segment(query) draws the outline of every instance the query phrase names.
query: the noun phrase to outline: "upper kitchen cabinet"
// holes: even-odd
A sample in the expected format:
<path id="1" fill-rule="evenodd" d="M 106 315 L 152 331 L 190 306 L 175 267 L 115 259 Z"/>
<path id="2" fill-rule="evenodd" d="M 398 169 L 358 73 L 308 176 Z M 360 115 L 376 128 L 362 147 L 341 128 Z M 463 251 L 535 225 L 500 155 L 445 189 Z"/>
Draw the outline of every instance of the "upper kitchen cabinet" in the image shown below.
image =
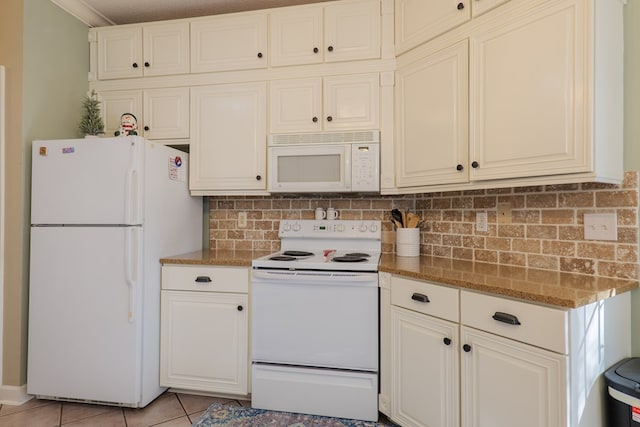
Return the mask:
<path id="1" fill-rule="evenodd" d="M 90 30 L 97 35 L 97 48 L 98 56 L 97 60 L 98 72 L 97 78 L 101 80 L 180 74 L 189 73 L 189 22 L 175 22 L 127 26 Z"/>
<path id="2" fill-rule="evenodd" d="M 283 66 L 380 58 L 381 34 L 381 11 L 380 0 L 359 0 L 323 3 L 318 5 L 309 5 L 273 10 L 270 14 L 270 66 Z"/>
<path id="3" fill-rule="evenodd" d="M 230 14 L 192 20 L 191 25 L 191 72 L 196 73 L 246 69 L 267 68 L 267 15 L 265 11 Z"/>
<path id="4" fill-rule="evenodd" d="M 136 116 L 138 123 L 138 133 L 148 139 L 158 140 L 189 139 L 189 88 L 163 88 L 161 89 L 111 91 L 99 92 L 99 98 L 102 103 L 102 114 L 105 125 L 105 134 L 112 137 L 119 128 L 121 114 L 130 113 Z"/>
<path id="5" fill-rule="evenodd" d="M 396 186 L 403 192 L 441 191 L 450 189 L 588 182 L 620 183 L 622 179 L 622 4 L 618 2 L 599 3 L 596 14 L 595 0 L 537 1 L 511 2 L 501 7 L 500 15 L 486 14 L 473 25 L 464 25 L 410 51 L 398 58 L 396 94 Z M 465 71 L 468 45 L 468 77 Z M 428 159 L 419 164 L 412 159 Z"/>
<path id="6" fill-rule="evenodd" d="M 509 0 L 395 0 L 395 16 L 396 54 L 399 55 L 471 19 Z"/>
<path id="7" fill-rule="evenodd" d="M 464 40 L 444 49 L 432 53 L 416 61 L 400 67 L 396 73 L 396 177 L 396 186 L 403 187 L 449 183 L 468 183 L 468 43 Z"/>
<path id="8" fill-rule="evenodd" d="M 380 86 L 378 73 L 362 74 L 316 78 L 278 80 L 270 82 L 270 133 L 333 131 L 334 130 L 377 129 L 379 125 Z"/>
<path id="9" fill-rule="evenodd" d="M 256 83 L 229 84 L 195 87 L 191 89 L 191 105 L 190 188 L 192 195 L 259 194 L 266 194 L 266 132 L 267 84 L 263 82 Z"/>

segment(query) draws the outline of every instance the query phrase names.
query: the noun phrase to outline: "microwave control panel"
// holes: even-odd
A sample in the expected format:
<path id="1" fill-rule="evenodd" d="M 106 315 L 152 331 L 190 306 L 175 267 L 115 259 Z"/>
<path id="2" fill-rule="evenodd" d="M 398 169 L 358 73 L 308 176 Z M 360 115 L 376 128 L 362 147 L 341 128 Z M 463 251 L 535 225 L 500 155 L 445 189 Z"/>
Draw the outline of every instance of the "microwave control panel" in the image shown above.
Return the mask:
<path id="1" fill-rule="evenodd" d="M 353 144 L 351 156 L 352 168 L 351 187 L 352 191 L 360 191 L 364 192 L 371 191 L 380 191 L 380 185 L 379 144 Z"/>

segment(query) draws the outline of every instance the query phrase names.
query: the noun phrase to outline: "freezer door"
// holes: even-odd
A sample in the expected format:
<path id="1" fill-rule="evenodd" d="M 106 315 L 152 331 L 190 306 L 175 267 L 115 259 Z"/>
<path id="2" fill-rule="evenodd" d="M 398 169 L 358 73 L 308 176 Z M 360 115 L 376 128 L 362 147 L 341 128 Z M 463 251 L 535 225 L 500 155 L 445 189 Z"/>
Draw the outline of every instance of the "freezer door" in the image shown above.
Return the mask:
<path id="1" fill-rule="evenodd" d="M 142 224 L 141 204 L 142 178 L 142 167 L 144 159 L 144 139 L 136 137 L 124 138 L 94 138 L 71 140 L 34 141 L 32 147 L 32 189 L 31 224 Z"/>
<path id="2" fill-rule="evenodd" d="M 139 291 L 142 229 L 137 227 L 32 227 L 29 302 L 28 373 L 27 390 L 29 394 L 70 399 L 82 399 L 136 406 L 140 400 L 141 364 L 141 320 L 139 314 L 143 297 Z"/>

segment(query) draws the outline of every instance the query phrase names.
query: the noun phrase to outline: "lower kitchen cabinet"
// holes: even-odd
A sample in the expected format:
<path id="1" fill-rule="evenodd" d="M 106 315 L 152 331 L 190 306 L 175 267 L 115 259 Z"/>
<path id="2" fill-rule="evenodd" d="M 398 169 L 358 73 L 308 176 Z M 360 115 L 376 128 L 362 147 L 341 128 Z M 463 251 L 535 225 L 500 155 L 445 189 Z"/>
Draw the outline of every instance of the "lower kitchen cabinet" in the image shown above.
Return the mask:
<path id="1" fill-rule="evenodd" d="M 461 357 L 462 395 L 462 426 L 523 427 L 562 427 L 567 425 L 566 403 L 567 377 L 567 356 L 473 329 L 462 327 L 461 338 L 463 345 L 463 353 Z"/>
<path id="2" fill-rule="evenodd" d="M 231 267 L 169 266 L 162 267 L 161 316 L 161 339 L 160 382 L 162 386 L 227 395 L 247 395 L 249 391 L 248 382 L 248 288 L 249 274 L 247 268 Z"/>
<path id="3" fill-rule="evenodd" d="M 392 385 L 394 398 L 391 405 L 392 419 L 404 426 L 458 426 L 459 364 L 459 353 L 455 346 L 459 328 L 456 324 L 394 306 L 391 310 L 392 334 Z"/>
<path id="4" fill-rule="evenodd" d="M 605 387 L 601 374 L 615 362 L 630 355 L 630 294 L 625 293 L 573 309 L 543 305 L 444 286 L 380 272 L 381 295 L 390 290 L 390 298 L 381 298 L 381 345 L 381 349 L 380 410 L 404 427 L 513 427 L 600 427 L 604 418 Z"/>

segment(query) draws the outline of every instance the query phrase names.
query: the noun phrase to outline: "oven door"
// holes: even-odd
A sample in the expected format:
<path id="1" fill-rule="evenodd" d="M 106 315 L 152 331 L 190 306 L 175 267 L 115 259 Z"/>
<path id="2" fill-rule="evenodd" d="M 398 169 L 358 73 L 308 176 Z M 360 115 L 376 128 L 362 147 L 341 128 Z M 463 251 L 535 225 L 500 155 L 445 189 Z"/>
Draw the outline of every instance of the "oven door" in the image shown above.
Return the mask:
<path id="1" fill-rule="evenodd" d="M 269 147 L 269 174 L 268 191 L 273 192 L 324 192 L 349 191 L 351 187 L 351 146 L 346 145 L 339 145 L 287 146 Z"/>
<path id="2" fill-rule="evenodd" d="M 252 291 L 252 361 L 257 362 L 376 371 L 378 366 L 378 273 L 265 270 L 253 270 Z"/>

